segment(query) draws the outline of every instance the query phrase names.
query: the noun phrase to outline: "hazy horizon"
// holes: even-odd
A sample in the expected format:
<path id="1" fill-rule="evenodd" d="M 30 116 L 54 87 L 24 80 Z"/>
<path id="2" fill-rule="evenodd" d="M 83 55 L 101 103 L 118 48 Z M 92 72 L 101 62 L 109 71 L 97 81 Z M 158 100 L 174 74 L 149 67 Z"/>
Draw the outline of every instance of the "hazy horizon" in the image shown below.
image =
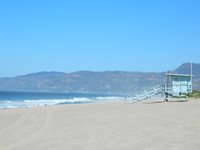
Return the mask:
<path id="1" fill-rule="evenodd" d="M 10 78 L 14 77 L 27 75 L 31 74 L 44 73 L 67 73 L 71 74 L 69 73 L 84 72 L 98 72 L 96 73 L 101 72 L 116 72 L 114 71 L 118 72 L 116 71 L 129 72 L 133 72 L 148 73 L 164 73 L 169 71 L 173 71 L 182 65 L 186 63 L 192 63 L 190 62 L 185 62 L 176 67 L 172 69 L 170 69 L 163 71 L 158 72 L 154 71 L 146 71 L 148 72 L 137 70 L 128 71 L 122 70 L 104 70 L 100 71 L 88 70 L 78 70 L 70 72 L 56 71 L 52 70 L 46 71 L 45 70 L 41 71 L 31 72 L 23 74 L 18 74 L 14 76 L 8 76 L 0 77 L 1 78 L 8 78 L 6 77 Z M 191 64 L 199 64 L 200 66 L 200 63 L 191 62 L 193 63 Z M 189 69 L 188 73 L 190 71 Z"/>

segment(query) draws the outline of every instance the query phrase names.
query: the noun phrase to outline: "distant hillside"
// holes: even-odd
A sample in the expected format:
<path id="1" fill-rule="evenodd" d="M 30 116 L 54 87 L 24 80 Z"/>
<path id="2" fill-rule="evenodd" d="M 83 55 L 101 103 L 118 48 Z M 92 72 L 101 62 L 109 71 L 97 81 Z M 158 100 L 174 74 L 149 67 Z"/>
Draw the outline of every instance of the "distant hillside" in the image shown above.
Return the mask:
<path id="1" fill-rule="evenodd" d="M 197 64 L 193 63 L 192 66 L 193 69 L 192 70 L 193 76 L 194 74 L 193 81 L 193 89 L 200 89 L 200 64 Z M 177 73 L 190 74 L 190 68 L 191 64 L 189 63 L 185 63 L 183 64 L 174 71 Z"/>
<path id="2" fill-rule="evenodd" d="M 175 70 L 175 72 L 180 73 L 186 74 L 190 74 L 190 72 L 191 64 L 189 63 L 185 63 L 183 64 Z M 200 64 L 197 64 L 193 63 L 192 66 L 193 69 L 192 70 L 193 75 L 195 76 L 199 76 L 200 74 Z"/>
<path id="3" fill-rule="evenodd" d="M 70 73 L 54 72 L 42 72 L 36 73 L 10 78 L 0 78 L 0 91 L 29 91 L 52 92 L 66 92 L 89 93 L 97 93 L 118 94 L 132 94 L 137 91 L 143 89 L 153 86 L 157 85 L 164 84 L 165 80 L 165 73 L 151 73 L 135 72 L 113 71 L 100 72 L 82 71 Z M 194 80 L 194 86 L 196 89 L 200 89 L 200 64 L 193 64 Z M 189 64 L 185 63 L 175 70 L 175 72 L 180 73 L 185 73 L 185 71 L 189 70 Z"/>

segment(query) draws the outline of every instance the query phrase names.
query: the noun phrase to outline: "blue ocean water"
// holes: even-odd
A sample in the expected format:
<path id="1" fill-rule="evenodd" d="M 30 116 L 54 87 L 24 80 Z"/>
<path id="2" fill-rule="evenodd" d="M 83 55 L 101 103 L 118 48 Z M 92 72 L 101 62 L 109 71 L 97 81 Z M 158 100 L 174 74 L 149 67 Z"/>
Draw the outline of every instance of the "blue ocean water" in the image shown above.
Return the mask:
<path id="1" fill-rule="evenodd" d="M 67 104 L 86 103 L 91 103 L 103 101 L 110 101 L 122 99 L 121 97 L 109 95 L 99 94 L 90 94 L 70 93 L 52 93 L 34 92 L 0 92 L 0 108 L 22 108 L 38 106 L 58 105 L 63 104 Z"/>

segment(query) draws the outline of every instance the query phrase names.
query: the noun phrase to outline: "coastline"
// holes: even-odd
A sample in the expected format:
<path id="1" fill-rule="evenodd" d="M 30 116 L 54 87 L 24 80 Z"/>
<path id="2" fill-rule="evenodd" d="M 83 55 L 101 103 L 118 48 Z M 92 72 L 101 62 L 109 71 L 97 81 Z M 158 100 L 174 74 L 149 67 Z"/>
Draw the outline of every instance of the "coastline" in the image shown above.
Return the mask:
<path id="1" fill-rule="evenodd" d="M 199 138 L 200 140 L 200 100 L 190 100 L 186 102 L 151 102 L 153 101 L 138 102 L 134 104 L 128 104 L 128 102 L 123 101 L 95 103 L 77 104 L 65 105 L 47 106 L 27 108 L 3 109 L 0 110 L 0 148 L 4 150 L 40 150 L 44 149 L 53 150 L 62 150 L 66 149 L 77 150 L 94 150 L 111 149 L 115 150 L 144 149 L 186 149 L 199 149 L 200 145 Z"/>

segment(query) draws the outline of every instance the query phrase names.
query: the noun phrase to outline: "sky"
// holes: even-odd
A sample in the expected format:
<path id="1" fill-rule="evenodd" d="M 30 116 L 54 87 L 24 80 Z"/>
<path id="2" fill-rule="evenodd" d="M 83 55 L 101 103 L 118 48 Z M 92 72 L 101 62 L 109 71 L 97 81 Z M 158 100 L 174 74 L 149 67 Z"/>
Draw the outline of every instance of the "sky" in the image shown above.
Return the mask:
<path id="1" fill-rule="evenodd" d="M 200 0 L 116 0 L 0 0 L 0 77 L 11 77 L 35 72 L 46 71 L 50 71 L 71 72 L 83 70 L 96 71 L 130 71 L 153 72 L 161 72 L 175 69 L 183 63 L 188 62 L 200 63 Z"/>

